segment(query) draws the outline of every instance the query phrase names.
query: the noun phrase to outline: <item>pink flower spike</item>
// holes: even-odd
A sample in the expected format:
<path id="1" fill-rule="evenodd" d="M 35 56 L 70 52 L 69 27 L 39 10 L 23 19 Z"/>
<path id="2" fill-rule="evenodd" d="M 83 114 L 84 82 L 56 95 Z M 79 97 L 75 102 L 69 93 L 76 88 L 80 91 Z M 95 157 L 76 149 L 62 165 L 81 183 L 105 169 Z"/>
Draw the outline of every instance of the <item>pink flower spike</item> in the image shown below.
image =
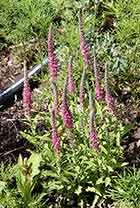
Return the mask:
<path id="1" fill-rule="evenodd" d="M 98 150 L 99 146 L 98 142 L 96 141 L 98 141 L 97 136 L 94 130 L 93 130 L 91 131 L 90 132 L 90 144 L 93 149 Z"/>
<path id="2" fill-rule="evenodd" d="M 115 112 L 115 104 L 114 99 L 111 94 L 107 93 L 105 97 L 105 100 L 109 111 L 111 112 Z"/>
<path id="3" fill-rule="evenodd" d="M 67 90 L 68 82 L 68 78 L 67 76 L 65 83 L 63 94 L 62 99 L 62 104 L 61 108 L 63 120 L 65 127 L 70 129 L 73 128 L 73 121 L 72 114 L 69 108 L 67 100 Z"/>
<path id="4" fill-rule="evenodd" d="M 52 144 L 55 152 L 58 153 L 60 152 L 60 141 L 57 133 L 53 131 L 52 134 Z"/>
<path id="5" fill-rule="evenodd" d="M 81 54 L 83 55 L 84 59 L 85 62 L 87 66 L 91 66 L 92 64 L 92 60 L 91 51 L 89 46 L 86 40 L 85 35 L 83 29 L 83 24 L 82 15 L 82 11 L 81 9 L 79 16 L 80 33 L 80 46 Z"/>
<path id="6" fill-rule="evenodd" d="M 89 134 L 90 140 L 90 145 L 93 149 L 98 150 L 99 148 L 99 143 L 97 135 L 94 129 L 94 123 L 95 117 L 94 108 L 93 104 L 94 106 L 93 102 L 93 98 L 91 94 L 90 95 L 90 119 L 89 128 L 90 134 L 89 132 L 90 136 Z"/>
<path id="7" fill-rule="evenodd" d="M 73 77 L 73 71 L 72 60 L 73 60 L 71 56 L 70 59 L 68 66 L 68 89 L 70 93 L 74 93 L 75 89 L 75 85 Z"/>
<path id="8" fill-rule="evenodd" d="M 57 86 L 55 82 L 52 82 L 52 91 L 54 99 L 54 108 L 55 116 L 58 116 L 59 112 L 59 106 L 58 93 Z"/>
<path id="9" fill-rule="evenodd" d="M 85 85 L 86 73 L 85 69 L 84 68 L 82 75 L 80 85 L 80 96 L 79 94 L 80 98 L 80 105 L 82 109 L 84 105 L 85 91 L 85 87 L 84 89 Z"/>
<path id="10" fill-rule="evenodd" d="M 101 87 L 98 80 L 96 80 L 95 87 L 96 100 L 99 101 L 104 99 L 104 91 Z"/>
<path id="11" fill-rule="evenodd" d="M 63 121 L 66 128 L 71 129 L 73 128 L 73 121 L 72 114 L 67 103 L 63 103 L 62 106 L 62 111 Z"/>
<path id="12" fill-rule="evenodd" d="M 50 26 L 48 36 L 48 66 L 50 75 L 52 79 L 52 80 L 56 80 L 58 75 L 58 70 L 59 70 L 57 57 L 56 56 L 54 48 L 54 43 L 52 31 L 52 26 Z"/>
<path id="13" fill-rule="evenodd" d="M 25 116 L 30 116 L 32 103 L 32 94 L 31 89 L 29 84 L 29 80 L 27 74 L 26 64 L 24 62 L 24 81 L 23 92 L 22 96 L 23 94 L 23 107 L 25 112 Z"/>
<path id="14" fill-rule="evenodd" d="M 56 126 L 55 113 L 53 109 L 52 111 L 52 142 L 53 148 L 56 153 L 59 153 L 61 148 L 60 143 L 60 138 L 59 138 Z"/>
<path id="15" fill-rule="evenodd" d="M 73 80 L 70 80 L 68 87 L 70 93 L 74 93 L 75 89 L 75 84 Z"/>

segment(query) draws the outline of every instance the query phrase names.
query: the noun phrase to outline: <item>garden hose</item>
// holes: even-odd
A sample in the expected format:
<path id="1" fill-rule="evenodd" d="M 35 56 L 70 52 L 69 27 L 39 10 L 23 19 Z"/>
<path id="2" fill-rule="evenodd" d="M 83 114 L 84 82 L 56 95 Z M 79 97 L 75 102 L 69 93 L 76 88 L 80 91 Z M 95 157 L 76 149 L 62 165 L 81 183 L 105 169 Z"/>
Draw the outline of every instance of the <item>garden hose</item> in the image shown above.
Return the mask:
<path id="1" fill-rule="evenodd" d="M 22 77 L 18 79 L 15 83 L 11 85 L 6 89 L 4 91 L 0 91 L 0 109 L 4 104 L 5 102 L 6 104 L 6 101 L 20 90 L 23 86 L 24 81 L 24 77 L 22 74 Z M 41 72 L 42 67 L 48 63 L 48 58 L 45 58 L 42 63 L 35 66 L 30 70 L 29 69 L 28 76 L 30 79 L 33 75 L 38 74 Z"/>

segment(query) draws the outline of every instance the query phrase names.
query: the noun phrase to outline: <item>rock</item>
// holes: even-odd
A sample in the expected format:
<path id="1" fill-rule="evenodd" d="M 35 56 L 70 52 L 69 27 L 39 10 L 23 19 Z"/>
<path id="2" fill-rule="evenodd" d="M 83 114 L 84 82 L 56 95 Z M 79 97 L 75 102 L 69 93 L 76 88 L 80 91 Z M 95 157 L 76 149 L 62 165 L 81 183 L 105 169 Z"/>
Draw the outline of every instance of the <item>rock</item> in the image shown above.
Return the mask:
<path id="1" fill-rule="evenodd" d="M 136 144 L 138 149 L 140 146 L 140 140 L 139 139 L 137 143 Z"/>
<path id="2" fill-rule="evenodd" d="M 136 139 L 140 139 L 140 129 L 139 127 L 134 135 L 135 140 Z"/>
<path id="3" fill-rule="evenodd" d="M 133 142 L 129 144 L 129 151 L 132 152 L 133 151 L 135 147 L 135 143 Z"/>

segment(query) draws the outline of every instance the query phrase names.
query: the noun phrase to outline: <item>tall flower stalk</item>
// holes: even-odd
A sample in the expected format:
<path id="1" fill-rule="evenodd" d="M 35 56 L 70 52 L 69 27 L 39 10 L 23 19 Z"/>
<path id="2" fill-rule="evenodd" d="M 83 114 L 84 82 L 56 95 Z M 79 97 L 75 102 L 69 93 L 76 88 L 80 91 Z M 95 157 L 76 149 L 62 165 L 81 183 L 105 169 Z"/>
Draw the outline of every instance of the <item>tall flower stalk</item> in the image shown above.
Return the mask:
<path id="1" fill-rule="evenodd" d="M 85 93 L 85 89 L 86 77 L 86 71 L 84 67 L 82 74 L 80 85 L 80 90 L 79 94 L 80 102 L 80 108 L 82 116 L 81 115 L 80 128 L 82 129 L 83 133 L 83 138 L 85 135 L 85 128 L 84 123 L 85 119 L 84 106 Z"/>
<path id="2" fill-rule="evenodd" d="M 82 54 L 86 65 L 90 67 L 92 66 L 92 59 L 91 52 L 88 42 L 87 42 L 83 28 L 83 23 L 82 14 L 82 10 L 81 8 L 79 15 L 79 21 L 80 37 L 80 48 L 81 54 Z"/>
<path id="3" fill-rule="evenodd" d="M 90 134 L 89 132 L 90 136 L 89 134 L 90 138 L 90 145 L 93 149 L 98 150 L 99 146 L 99 143 L 97 135 L 95 131 L 94 124 L 95 119 L 94 104 L 93 98 L 91 92 L 90 93 L 89 98 L 90 112 L 90 119 L 89 128 Z"/>
<path id="4" fill-rule="evenodd" d="M 68 65 L 68 89 L 70 93 L 74 93 L 75 89 L 75 85 L 73 75 L 73 64 L 72 66 L 73 59 L 71 55 Z"/>
<path id="5" fill-rule="evenodd" d="M 51 79 L 54 80 L 56 80 L 58 75 L 59 65 L 58 67 L 58 62 L 55 52 L 54 46 L 54 42 L 52 30 L 52 24 L 49 29 L 48 38 L 48 67 Z"/>
<path id="6" fill-rule="evenodd" d="M 63 121 L 66 128 L 71 129 L 73 128 L 73 119 L 71 111 L 70 111 L 67 99 L 67 95 L 68 81 L 68 76 L 65 81 L 65 82 L 62 98 L 62 104 L 61 108 L 62 112 Z"/>
<path id="7" fill-rule="evenodd" d="M 30 116 L 31 112 L 32 102 L 32 94 L 30 86 L 27 72 L 26 63 L 25 61 L 24 63 L 24 80 L 23 91 L 22 95 L 23 97 L 23 104 L 24 112 L 25 116 Z"/>
<path id="8" fill-rule="evenodd" d="M 105 99 L 109 112 L 115 112 L 115 102 L 113 96 L 111 94 L 108 84 L 108 76 L 107 69 L 107 65 L 105 65 Z"/>
<path id="9" fill-rule="evenodd" d="M 82 74 L 80 85 L 80 91 L 79 95 L 80 99 L 80 103 L 81 111 L 83 109 L 84 105 L 85 91 L 85 85 L 86 75 L 86 71 L 84 67 Z"/>
<path id="10" fill-rule="evenodd" d="M 59 112 L 59 104 L 58 95 L 58 91 L 56 83 L 52 81 L 51 85 L 52 83 L 52 93 L 54 100 L 53 104 L 54 102 L 54 107 L 53 107 L 55 114 L 55 116 L 58 116 Z"/>
<path id="11" fill-rule="evenodd" d="M 96 63 L 96 58 L 94 54 L 94 67 L 95 81 L 95 88 L 96 100 L 99 101 L 104 99 L 104 91 L 101 86 L 99 80 L 99 76 Z"/>
<path id="12" fill-rule="evenodd" d="M 52 142 L 53 148 L 56 153 L 59 153 L 61 148 L 60 144 L 60 140 L 57 129 L 56 124 L 56 119 L 54 110 L 53 109 L 51 113 L 52 121 Z"/>

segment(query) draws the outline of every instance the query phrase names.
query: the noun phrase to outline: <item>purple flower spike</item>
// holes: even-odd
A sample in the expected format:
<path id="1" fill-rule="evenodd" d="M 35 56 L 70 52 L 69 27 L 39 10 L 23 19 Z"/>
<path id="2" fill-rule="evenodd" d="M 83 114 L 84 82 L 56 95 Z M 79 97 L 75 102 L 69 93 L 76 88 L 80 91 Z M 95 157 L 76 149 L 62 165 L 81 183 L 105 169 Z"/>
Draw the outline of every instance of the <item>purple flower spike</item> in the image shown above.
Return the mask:
<path id="1" fill-rule="evenodd" d="M 58 153 L 60 152 L 60 142 L 59 137 L 56 131 L 55 133 L 53 130 L 52 135 L 52 141 L 53 147 L 55 152 Z"/>
<path id="2" fill-rule="evenodd" d="M 61 148 L 60 143 L 60 138 L 59 138 L 56 126 L 55 113 L 56 112 L 52 111 L 52 144 L 55 152 L 58 153 L 59 153 Z"/>
<path id="3" fill-rule="evenodd" d="M 72 61 L 72 57 L 70 57 L 70 60 L 68 66 L 68 89 L 70 93 L 74 93 L 75 89 L 75 85 L 73 77 L 73 70 Z"/>
<path id="4" fill-rule="evenodd" d="M 107 93 L 105 97 L 105 100 L 108 107 L 108 109 L 110 112 L 114 112 L 115 110 L 115 104 L 114 99 L 111 94 L 109 94 Z"/>
<path id="5" fill-rule="evenodd" d="M 56 116 L 58 116 L 59 112 L 59 106 L 58 93 L 57 86 L 55 82 L 52 82 L 52 91 L 54 99 L 54 111 Z"/>
<path id="6" fill-rule="evenodd" d="M 99 146 L 98 142 L 96 141 L 98 140 L 97 137 L 97 136 L 94 130 L 91 130 L 90 133 L 90 144 L 93 149 L 98 150 Z"/>
<path id="7" fill-rule="evenodd" d="M 80 12 L 79 18 L 80 34 L 80 46 L 81 54 L 83 55 L 84 59 L 85 62 L 87 66 L 91 66 L 92 64 L 92 60 L 91 51 L 89 46 L 86 40 L 84 31 L 83 30 L 83 26 L 82 13 L 82 9 Z"/>
<path id="8" fill-rule="evenodd" d="M 65 83 L 63 95 L 62 100 L 62 104 L 61 108 L 63 120 L 65 127 L 71 129 L 73 128 L 73 121 L 72 114 L 69 108 L 67 100 L 67 90 L 68 82 L 68 78 L 67 76 Z"/>
<path id="9" fill-rule="evenodd" d="M 72 114 L 67 103 L 63 103 L 62 105 L 62 109 L 63 121 L 66 128 L 72 129 L 73 127 L 73 121 Z"/>
<path id="10" fill-rule="evenodd" d="M 104 92 L 100 85 L 98 80 L 96 80 L 95 86 L 96 84 L 95 88 L 96 98 L 97 101 L 99 101 L 104 99 Z"/>
<path id="11" fill-rule="evenodd" d="M 58 70 L 59 70 L 57 57 L 56 56 L 54 48 L 54 43 L 52 31 L 52 26 L 50 26 L 48 36 L 48 66 L 50 75 L 52 79 L 52 80 L 56 80 L 58 75 Z"/>
<path id="12" fill-rule="evenodd" d="M 85 95 L 85 87 L 84 89 L 85 85 L 86 74 L 85 70 L 84 68 L 82 75 L 80 86 L 80 104 L 81 108 L 83 108 Z"/>
<path id="13" fill-rule="evenodd" d="M 93 107 L 94 104 L 92 95 L 90 93 L 90 122 L 89 127 L 90 133 L 89 137 L 90 135 L 90 144 L 93 149 L 98 150 L 99 148 L 99 143 L 97 135 L 94 129 L 94 121 L 95 119 L 94 106 Z"/>
<path id="14" fill-rule="evenodd" d="M 23 95 L 23 107 L 25 112 L 25 116 L 30 116 L 31 112 L 32 100 L 32 94 L 31 89 L 29 84 L 29 80 L 27 74 L 26 63 L 24 63 L 24 83 L 22 97 Z"/>
<path id="15" fill-rule="evenodd" d="M 68 87 L 70 93 L 74 93 L 75 89 L 75 84 L 73 80 L 70 80 Z"/>

